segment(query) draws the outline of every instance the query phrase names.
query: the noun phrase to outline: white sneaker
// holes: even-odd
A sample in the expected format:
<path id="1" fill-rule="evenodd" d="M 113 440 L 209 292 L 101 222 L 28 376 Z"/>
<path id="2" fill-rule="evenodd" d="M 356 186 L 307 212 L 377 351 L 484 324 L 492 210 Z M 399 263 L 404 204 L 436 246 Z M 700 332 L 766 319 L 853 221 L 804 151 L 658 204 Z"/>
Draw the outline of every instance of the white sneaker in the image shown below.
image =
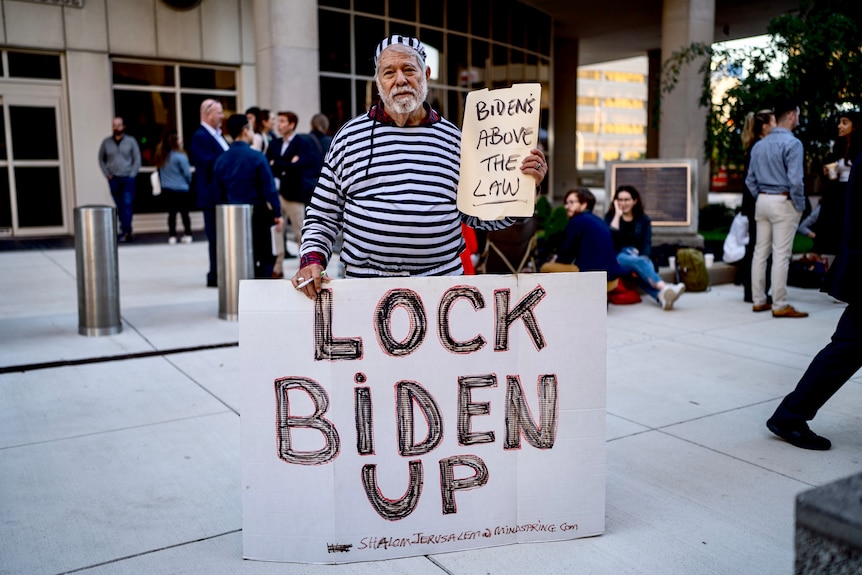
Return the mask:
<path id="1" fill-rule="evenodd" d="M 170 238 L 169 236 L 168 243 L 171 245 L 173 245 L 177 243 L 177 238 L 173 236 L 171 236 Z"/>
<path id="2" fill-rule="evenodd" d="M 182 238 L 182 243 L 187 244 L 188 244 L 192 243 L 193 239 L 192 236 L 188 235 L 184 235 Z"/>
<path id="3" fill-rule="evenodd" d="M 667 285 L 660 295 L 660 301 L 664 310 L 671 310 L 675 301 L 685 292 L 685 285 L 682 283 Z"/>

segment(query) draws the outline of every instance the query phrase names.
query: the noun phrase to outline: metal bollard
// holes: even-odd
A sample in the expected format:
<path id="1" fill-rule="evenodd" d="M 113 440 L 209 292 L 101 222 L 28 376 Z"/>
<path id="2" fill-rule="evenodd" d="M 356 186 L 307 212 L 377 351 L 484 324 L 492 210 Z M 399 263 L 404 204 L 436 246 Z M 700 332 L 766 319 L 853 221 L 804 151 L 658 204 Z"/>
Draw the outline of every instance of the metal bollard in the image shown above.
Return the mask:
<path id="1" fill-rule="evenodd" d="M 247 204 L 216 206 L 217 254 L 217 264 L 219 299 L 219 318 L 236 322 L 239 318 L 238 309 L 240 280 L 254 278 L 254 261 L 252 249 L 252 206 Z"/>
<path id="2" fill-rule="evenodd" d="M 116 211 L 115 207 L 92 205 L 77 207 L 74 211 L 79 331 L 79 335 L 92 336 L 114 335 L 122 331 L 120 309 Z"/>

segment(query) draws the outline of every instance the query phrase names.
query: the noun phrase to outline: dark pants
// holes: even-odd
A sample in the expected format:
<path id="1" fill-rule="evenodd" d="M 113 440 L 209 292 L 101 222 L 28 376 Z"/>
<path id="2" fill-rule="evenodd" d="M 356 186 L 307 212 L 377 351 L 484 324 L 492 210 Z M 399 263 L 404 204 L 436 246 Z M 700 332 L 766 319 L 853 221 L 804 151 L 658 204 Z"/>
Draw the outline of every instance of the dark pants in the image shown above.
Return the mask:
<path id="1" fill-rule="evenodd" d="M 205 231 L 208 242 L 209 262 L 209 270 L 207 273 L 207 286 L 216 286 L 218 277 L 217 270 L 217 239 L 215 207 L 203 207 L 202 212 L 204 219 Z"/>
<path id="2" fill-rule="evenodd" d="M 123 177 L 113 176 L 108 181 L 110 190 L 118 212 L 121 233 L 125 235 L 132 235 L 132 230 L 133 205 L 135 186 L 135 178 L 131 177 Z"/>
<path id="3" fill-rule="evenodd" d="M 274 213 L 265 205 L 259 205 L 253 207 L 252 218 L 252 245 L 254 261 L 254 278 L 271 278 L 276 257 L 272 252 L 272 245 L 271 226 L 274 225 Z"/>
<path id="4" fill-rule="evenodd" d="M 163 194 L 166 199 L 168 207 L 168 221 L 169 235 L 176 238 L 176 217 L 178 213 L 181 215 L 185 235 L 192 236 L 189 212 L 189 193 L 186 189 L 186 191 L 163 188 Z"/>
<path id="5" fill-rule="evenodd" d="M 798 383 L 795 390 L 785 397 L 773 416 L 779 423 L 788 423 L 812 420 L 822 406 L 862 367 L 862 310 L 862 306 L 850 304 L 845 310 L 839 321 L 830 343 L 817 354 Z"/>

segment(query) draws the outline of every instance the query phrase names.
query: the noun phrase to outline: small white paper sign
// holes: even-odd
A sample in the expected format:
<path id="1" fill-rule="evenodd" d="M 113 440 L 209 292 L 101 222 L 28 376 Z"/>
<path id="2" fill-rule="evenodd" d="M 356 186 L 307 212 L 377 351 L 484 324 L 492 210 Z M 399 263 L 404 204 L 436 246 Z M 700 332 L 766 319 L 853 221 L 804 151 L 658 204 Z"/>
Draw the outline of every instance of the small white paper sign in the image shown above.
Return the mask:
<path id="1" fill-rule="evenodd" d="M 511 88 L 491 90 L 485 89 L 470 92 L 467 96 L 462 133 L 460 172 L 457 206 L 461 212 L 487 220 L 498 220 L 507 217 L 530 217 L 534 214 L 535 196 L 535 179 L 520 172 L 522 159 L 538 146 L 541 88 L 540 83 L 514 84 Z"/>
<path id="2" fill-rule="evenodd" d="M 603 273 L 333 280 L 314 304 L 287 282 L 243 280 L 240 289 L 240 356 L 243 527 L 243 556 L 248 559 L 309 563 L 340 563 L 398 558 L 517 543 L 574 539 L 603 533 L 605 512 L 606 277 Z"/>

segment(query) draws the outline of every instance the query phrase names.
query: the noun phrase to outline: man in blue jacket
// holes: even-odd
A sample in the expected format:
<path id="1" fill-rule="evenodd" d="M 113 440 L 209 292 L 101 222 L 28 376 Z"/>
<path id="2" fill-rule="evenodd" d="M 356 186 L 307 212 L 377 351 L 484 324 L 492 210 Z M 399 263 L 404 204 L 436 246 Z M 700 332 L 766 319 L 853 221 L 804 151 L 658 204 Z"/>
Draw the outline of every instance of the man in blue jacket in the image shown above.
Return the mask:
<path id="1" fill-rule="evenodd" d="M 565 237 L 554 261 L 542 265 L 541 272 L 573 271 L 571 265 L 577 266 L 579 272 L 602 271 L 607 272 L 608 292 L 615 288 L 622 273 L 616 257 L 616 252 L 608 226 L 603 220 L 592 213 L 596 200 L 591 191 L 585 188 L 577 188 L 565 193 L 565 208 L 570 219 L 565 229 Z"/>
<path id="2" fill-rule="evenodd" d="M 272 252 L 272 236 L 270 228 L 275 224 L 280 231 L 282 223 L 281 209 L 269 163 L 264 155 L 250 147 L 254 137 L 254 131 L 246 116 L 242 114 L 234 114 L 227 120 L 227 130 L 233 141 L 228 151 L 216 160 L 213 170 L 213 177 L 220 199 L 218 203 L 237 204 L 248 204 L 252 206 L 252 239 L 256 278 L 271 278 L 275 256 Z"/>
<path id="3" fill-rule="evenodd" d="M 845 192 L 846 196 L 842 238 L 839 253 L 829 271 L 824 289 L 835 298 L 848 304 L 839 321 L 830 343 L 815 356 L 793 392 L 786 396 L 766 424 L 769 430 L 796 447 L 814 450 L 829 450 L 832 442 L 810 430 L 807 422 L 813 419 L 818 411 L 862 366 L 862 278 L 862 228 L 856 220 L 862 207 L 862 153 L 854 162 Z"/>
<path id="4" fill-rule="evenodd" d="M 209 251 L 209 269 L 207 275 L 207 287 L 217 287 L 216 236 L 216 226 L 215 207 L 219 200 L 219 193 L 213 181 L 213 167 L 217 158 L 227 151 L 228 145 L 221 133 L 220 129 L 224 116 L 222 104 L 212 99 L 207 99 L 202 102 L 200 109 L 200 123 L 191 140 L 190 155 L 195 168 L 195 187 L 197 194 L 197 204 L 202 210 Z"/>

